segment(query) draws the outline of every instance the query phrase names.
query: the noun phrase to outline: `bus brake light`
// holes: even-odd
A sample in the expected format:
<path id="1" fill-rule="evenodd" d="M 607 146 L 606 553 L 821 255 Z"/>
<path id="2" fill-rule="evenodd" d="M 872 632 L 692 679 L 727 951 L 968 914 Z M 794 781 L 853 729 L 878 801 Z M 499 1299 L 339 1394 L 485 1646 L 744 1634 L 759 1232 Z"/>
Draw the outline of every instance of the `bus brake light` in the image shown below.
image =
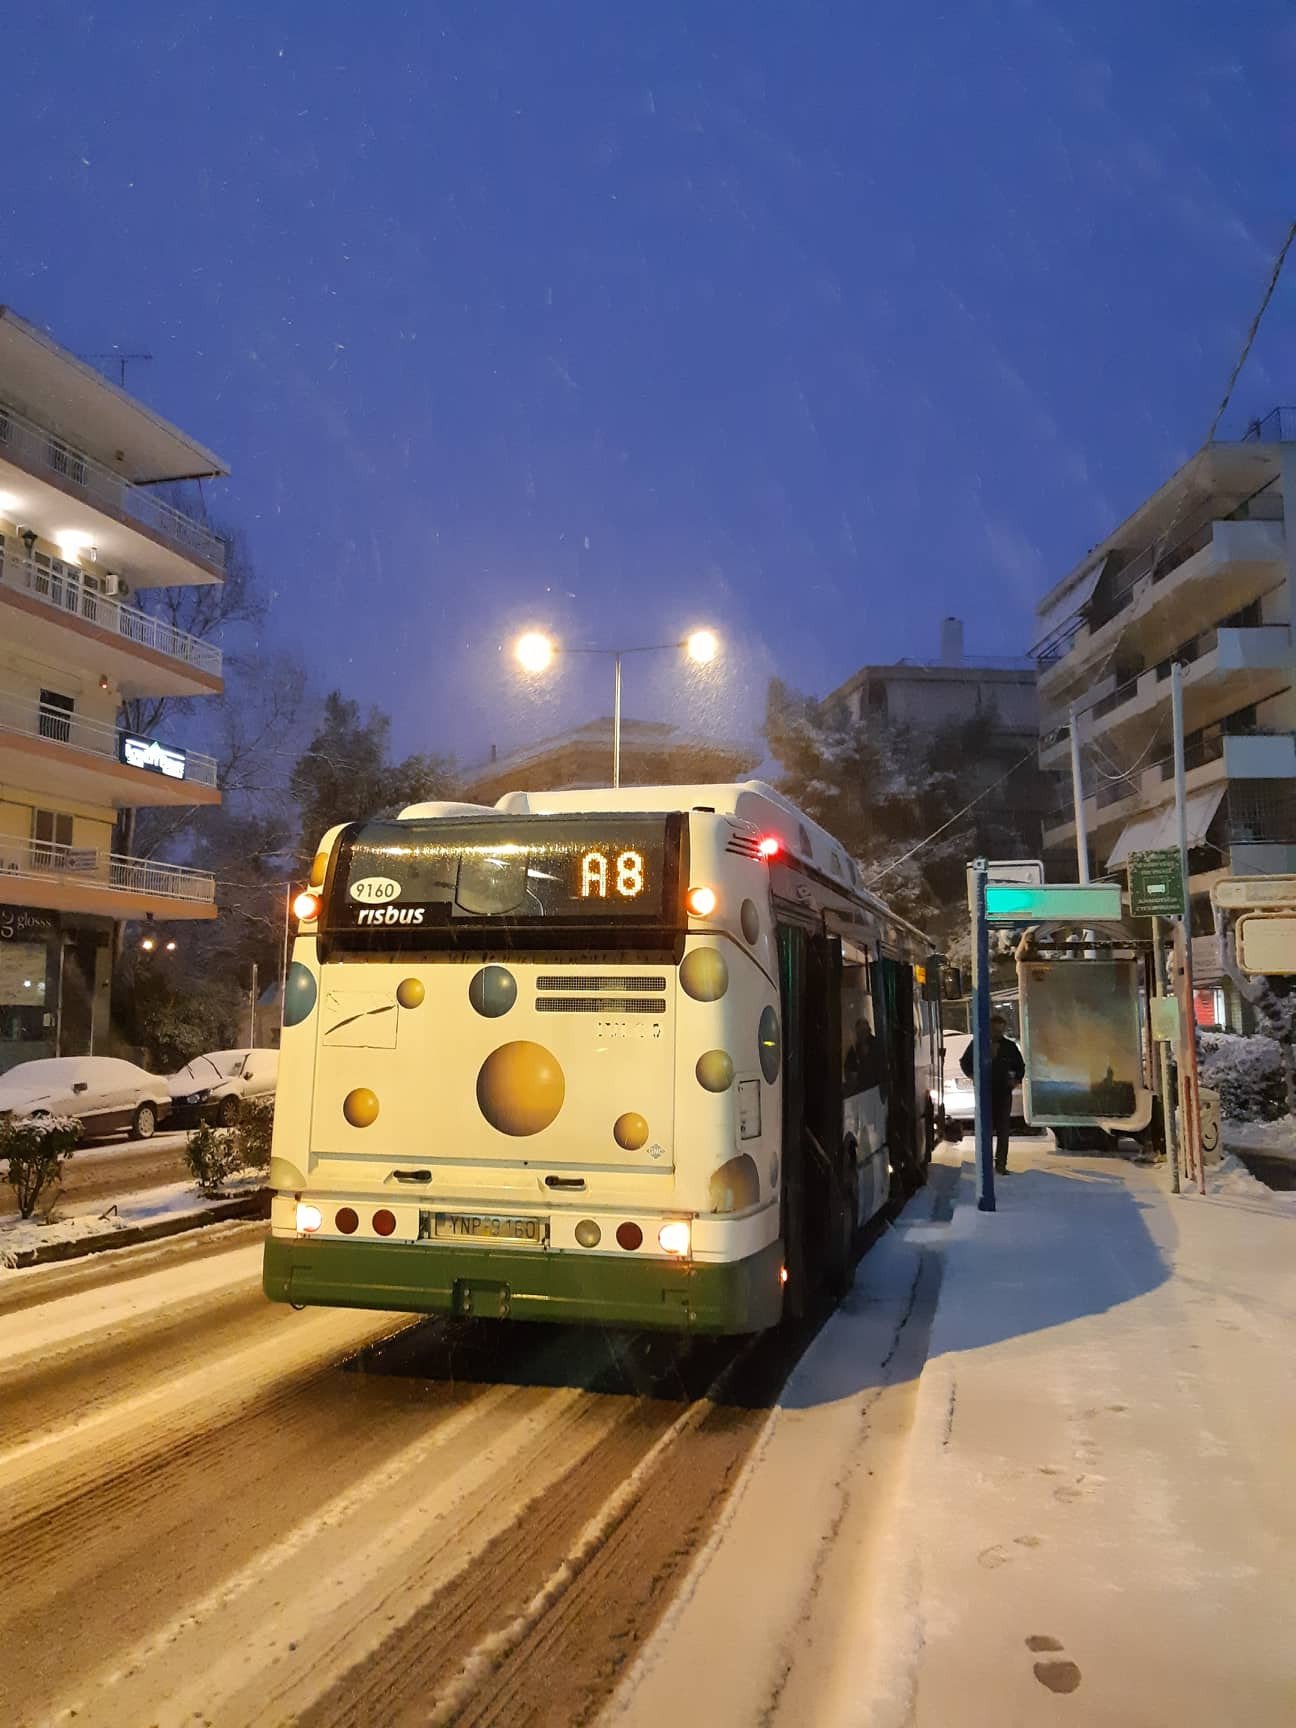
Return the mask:
<path id="1" fill-rule="evenodd" d="M 320 899 L 318 895 L 306 890 L 296 896 L 293 902 L 293 912 L 300 923 L 311 922 L 317 918 L 320 907 Z"/>
<path id="2" fill-rule="evenodd" d="M 777 836 L 766 836 L 758 842 L 758 852 L 763 859 L 771 860 L 779 855 L 783 845 Z"/>
<path id="3" fill-rule="evenodd" d="M 718 900 L 715 890 L 708 886 L 697 886 L 689 889 L 686 899 L 688 911 L 696 917 L 708 917 L 715 912 Z"/>

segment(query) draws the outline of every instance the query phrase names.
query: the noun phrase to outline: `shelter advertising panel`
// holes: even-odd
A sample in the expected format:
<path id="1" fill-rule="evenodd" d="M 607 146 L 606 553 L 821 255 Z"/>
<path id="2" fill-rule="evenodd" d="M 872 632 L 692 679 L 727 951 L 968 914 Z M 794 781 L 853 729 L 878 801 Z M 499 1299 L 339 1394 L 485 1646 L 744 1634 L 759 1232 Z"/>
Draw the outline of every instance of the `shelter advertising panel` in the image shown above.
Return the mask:
<path id="1" fill-rule="evenodd" d="M 1134 960 L 1078 959 L 1050 963 L 1026 962 L 1019 966 L 1025 1068 L 1024 1103 L 1026 1117 L 1033 1125 L 1143 1128 L 1150 1119 L 1151 1094 L 1144 1083 L 1139 968 Z"/>

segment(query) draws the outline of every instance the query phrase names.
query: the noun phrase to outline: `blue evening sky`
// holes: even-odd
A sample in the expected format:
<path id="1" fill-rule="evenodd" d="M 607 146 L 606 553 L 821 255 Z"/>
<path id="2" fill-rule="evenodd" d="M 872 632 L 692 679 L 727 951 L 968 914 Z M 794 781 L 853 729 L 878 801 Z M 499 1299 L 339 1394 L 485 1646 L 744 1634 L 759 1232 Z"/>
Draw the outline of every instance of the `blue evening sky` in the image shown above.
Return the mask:
<path id="1" fill-rule="evenodd" d="M 77 351 L 149 348 L 129 387 L 229 459 L 235 474 L 211 499 L 246 535 L 274 602 L 273 634 L 304 649 L 317 679 L 391 710 L 400 748 L 451 748 L 467 761 L 609 708 L 610 673 L 569 661 L 542 697 L 523 692 L 499 644 L 533 621 L 571 642 L 659 642 L 707 620 L 727 639 L 725 668 L 690 684 L 669 656 L 632 668 L 626 711 L 751 735 L 770 672 L 822 693 L 863 663 L 934 654 L 941 615 L 963 614 L 971 652 L 1019 652 L 1030 642 L 1032 601 L 1193 449 L 1205 433 L 1291 211 L 1296 18 L 1288 1 L 970 0 L 950 6 L 512 0 L 459 5 L 310 0 L 212 5 L 46 2 L 7 17 L 1 297 Z M 1296 394 L 1296 278 L 1288 275 L 1237 394 L 1226 432 Z"/>

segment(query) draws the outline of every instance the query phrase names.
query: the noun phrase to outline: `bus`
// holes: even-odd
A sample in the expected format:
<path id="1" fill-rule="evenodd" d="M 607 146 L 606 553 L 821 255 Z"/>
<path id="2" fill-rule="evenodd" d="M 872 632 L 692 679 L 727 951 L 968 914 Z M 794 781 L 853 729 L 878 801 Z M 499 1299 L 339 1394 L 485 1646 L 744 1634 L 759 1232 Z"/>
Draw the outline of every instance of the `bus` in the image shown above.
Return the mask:
<path id="1" fill-rule="evenodd" d="M 767 784 L 736 784 L 510 793 L 492 807 L 436 802 L 330 830 L 312 864 L 286 981 L 263 1285 L 269 1299 L 290 1303 L 732 1334 L 760 1332 L 852 1282 L 862 1227 L 893 1199 L 925 1181 L 940 1108 L 939 964 L 929 942 L 864 887 L 848 851 Z"/>

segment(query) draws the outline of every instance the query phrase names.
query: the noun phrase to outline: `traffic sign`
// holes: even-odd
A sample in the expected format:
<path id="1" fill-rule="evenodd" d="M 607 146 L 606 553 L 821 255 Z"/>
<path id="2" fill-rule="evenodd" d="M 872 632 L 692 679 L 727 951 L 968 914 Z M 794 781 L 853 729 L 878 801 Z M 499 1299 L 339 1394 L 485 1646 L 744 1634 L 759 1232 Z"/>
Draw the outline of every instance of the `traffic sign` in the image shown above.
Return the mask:
<path id="1" fill-rule="evenodd" d="M 1245 877 L 1225 877 L 1216 882 L 1211 891 L 1211 897 L 1215 905 L 1221 908 L 1245 910 L 1265 907 L 1296 908 L 1296 875 L 1258 875 Z"/>
<path id="2" fill-rule="evenodd" d="M 1041 860 L 987 860 L 985 867 L 987 884 L 1021 884 L 1038 885 L 1044 882 L 1044 866 Z M 968 904 L 970 912 L 975 910 L 975 874 L 973 866 L 969 863 L 967 870 Z"/>
<path id="3" fill-rule="evenodd" d="M 1296 915 L 1273 914 L 1265 915 L 1251 913 L 1238 918 L 1236 929 L 1236 943 L 1238 966 L 1249 975 L 1281 976 L 1296 974 Z"/>
<path id="4" fill-rule="evenodd" d="M 1129 859 L 1130 913 L 1136 916 L 1182 916 L 1185 912 L 1184 888 L 1180 855 L 1176 847 L 1132 852 Z"/>
<path id="5" fill-rule="evenodd" d="M 1027 885 L 989 884 L 986 888 L 986 918 L 988 923 L 1066 923 L 1076 925 L 1121 921 L 1122 916 L 1122 898 L 1119 884 L 1051 884 Z"/>

